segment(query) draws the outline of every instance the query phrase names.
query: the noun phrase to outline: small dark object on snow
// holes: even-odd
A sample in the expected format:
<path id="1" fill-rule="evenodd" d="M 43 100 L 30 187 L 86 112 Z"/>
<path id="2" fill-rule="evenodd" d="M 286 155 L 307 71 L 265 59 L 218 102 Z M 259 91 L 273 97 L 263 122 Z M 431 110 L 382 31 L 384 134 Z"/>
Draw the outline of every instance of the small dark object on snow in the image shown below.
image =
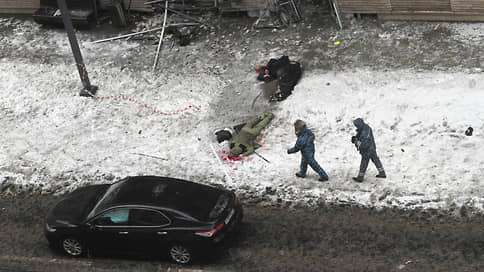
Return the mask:
<path id="1" fill-rule="evenodd" d="M 269 186 L 265 188 L 266 194 L 273 195 L 276 193 L 276 189 L 273 188 Z"/>
<path id="2" fill-rule="evenodd" d="M 400 150 L 403 152 L 405 152 L 403 148 Z"/>
<path id="3" fill-rule="evenodd" d="M 468 136 L 472 136 L 473 130 L 473 129 L 474 128 L 470 127 L 465 131 L 465 135 Z"/>
<path id="4" fill-rule="evenodd" d="M 232 134 L 227 130 L 221 130 L 214 133 L 216 134 L 218 143 L 220 143 L 226 140 L 228 140 L 232 138 Z"/>

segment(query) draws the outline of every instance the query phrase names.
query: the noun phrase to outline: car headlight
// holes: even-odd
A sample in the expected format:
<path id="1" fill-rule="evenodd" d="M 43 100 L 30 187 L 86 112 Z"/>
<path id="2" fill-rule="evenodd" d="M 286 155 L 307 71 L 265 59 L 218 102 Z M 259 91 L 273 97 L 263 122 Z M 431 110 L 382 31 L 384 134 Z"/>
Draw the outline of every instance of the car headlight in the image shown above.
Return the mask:
<path id="1" fill-rule="evenodd" d="M 49 224 L 45 224 L 47 225 L 45 226 L 47 231 L 50 232 L 54 232 L 57 230 L 53 227 L 49 226 Z"/>

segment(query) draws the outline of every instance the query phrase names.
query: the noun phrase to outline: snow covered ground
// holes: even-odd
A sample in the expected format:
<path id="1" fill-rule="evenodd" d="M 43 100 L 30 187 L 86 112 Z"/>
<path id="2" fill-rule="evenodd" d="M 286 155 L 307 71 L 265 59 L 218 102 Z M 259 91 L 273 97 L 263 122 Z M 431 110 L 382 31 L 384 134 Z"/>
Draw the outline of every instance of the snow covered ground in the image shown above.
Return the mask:
<path id="1" fill-rule="evenodd" d="M 391 206 L 410 208 L 443 208 L 467 206 L 484 212 L 484 107 L 484 76 L 478 66 L 473 72 L 400 69 L 381 71 L 365 68 L 357 68 L 341 71 L 307 70 L 291 96 L 281 103 L 269 105 L 259 100 L 254 114 L 269 110 L 276 116 L 260 136 L 261 148 L 257 150 L 269 163 L 254 155 L 241 161 L 227 161 L 224 152 L 228 146 L 217 144 L 213 133 L 218 127 L 234 125 L 249 119 L 251 101 L 259 91 L 253 72 L 237 69 L 230 71 L 235 79 L 245 78 L 244 86 L 254 86 L 241 95 L 239 90 L 230 90 L 236 102 L 240 100 L 246 114 L 233 115 L 233 110 L 216 105 L 235 83 L 224 80 L 216 73 L 189 72 L 153 74 L 150 69 L 123 69 L 103 58 L 119 59 L 128 58 L 140 44 L 126 41 L 107 44 L 81 44 L 92 82 L 100 88 L 97 99 L 79 97 L 80 84 L 65 33 L 48 29 L 48 39 L 41 35 L 32 41 L 23 33 L 38 31 L 38 26 L 30 22 L 16 23 L 0 40 L 0 51 L 4 51 L 0 60 L 1 122 L 0 182 L 4 191 L 33 188 L 48 192 L 63 192 L 87 184 L 109 182 L 130 175 L 163 175 L 212 184 L 221 184 L 240 193 L 311 204 L 320 202 L 337 203 L 356 203 L 378 207 Z M 365 181 L 359 185 L 350 179 L 358 172 L 360 156 L 349 140 L 356 132 L 351 120 L 362 117 L 373 129 L 380 158 L 387 172 L 388 179 L 375 179 L 376 169 L 370 162 Z M 300 154 L 287 155 L 286 151 L 296 140 L 292 124 L 297 119 L 303 119 L 316 135 L 316 158 L 329 175 L 331 181 L 323 183 L 317 181 L 317 176 L 309 167 L 306 179 L 295 178 L 300 159 Z M 482 24 L 472 25 L 459 24 L 472 46 L 482 44 Z M 20 58 L 12 48 L 53 56 L 58 60 L 42 61 L 43 57 Z M 471 125 L 474 129 L 473 136 L 465 136 L 464 132 Z M 280 54 L 276 49 L 268 58 Z M 0 23 L 12 22 L 1 18 Z M 215 157 L 212 146 L 220 159 Z"/>

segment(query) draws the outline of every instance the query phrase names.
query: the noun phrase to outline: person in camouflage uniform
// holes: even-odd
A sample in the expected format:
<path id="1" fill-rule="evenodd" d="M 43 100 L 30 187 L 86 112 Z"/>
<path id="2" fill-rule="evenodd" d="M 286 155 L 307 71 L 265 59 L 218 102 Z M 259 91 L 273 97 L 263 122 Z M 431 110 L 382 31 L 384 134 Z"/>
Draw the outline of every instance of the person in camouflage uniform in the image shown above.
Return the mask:
<path id="1" fill-rule="evenodd" d="M 235 157 L 240 155 L 247 156 L 253 153 L 260 145 L 254 142 L 256 138 L 260 133 L 265 126 L 271 121 L 273 117 L 273 113 L 264 113 L 263 115 L 255 117 L 244 125 L 238 133 L 233 134 L 229 141 L 229 145 L 230 149 L 229 154 L 230 156 Z"/>

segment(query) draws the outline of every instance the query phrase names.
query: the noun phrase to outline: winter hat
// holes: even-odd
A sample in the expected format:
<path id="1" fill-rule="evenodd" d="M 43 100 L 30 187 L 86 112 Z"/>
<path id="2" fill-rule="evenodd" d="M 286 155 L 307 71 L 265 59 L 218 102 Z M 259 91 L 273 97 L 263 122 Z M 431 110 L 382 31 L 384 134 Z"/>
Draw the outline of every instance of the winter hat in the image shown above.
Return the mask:
<path id="1" fill-rule="evenodd" d="M 298 137 L 299 136 L 302 134 L 302 131 L 305 125 L 306 125 L 304 121 L 297 119 L 299 120 L 296 120 L 294 124 L 295 129 L 295 133 Z"/>
<path id="2" fill-rule="evenodd" d="M 365 124 L 363 120 L 364 119 L 358 118 L 354 120 L 353 123 L 357 128 L 359 128 L 363 127 L 364 123 Z"/>

